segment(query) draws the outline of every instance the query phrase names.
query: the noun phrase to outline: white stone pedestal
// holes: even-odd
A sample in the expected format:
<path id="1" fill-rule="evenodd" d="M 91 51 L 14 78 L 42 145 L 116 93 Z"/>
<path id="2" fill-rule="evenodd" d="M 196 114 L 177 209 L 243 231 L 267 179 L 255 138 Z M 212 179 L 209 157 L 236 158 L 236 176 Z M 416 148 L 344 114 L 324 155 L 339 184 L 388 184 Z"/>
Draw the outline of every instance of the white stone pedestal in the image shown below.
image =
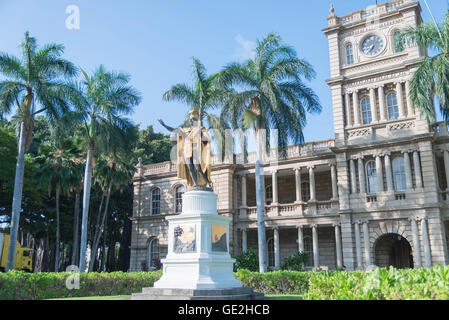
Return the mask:
<path id="1" fill-rule="evenodd" d="M 233 277 L 233 264 L 235 260 L 230 258 L 229 249 L 229 225 L 231 218 L 218 215 L 217 210 L 217 195 L 209 191 L 195 191 L 187 191 L 183 196 L 183 209 L 181 215 L 166 217 L 169 223 L 168 240 L 168 252 L 166 259 L 162 260 L 163 266 L 163 275 L 159 281 L 155 282 L 154 288 L 165 289 L 221 289 L 242 288 L 241 283 Z"/>

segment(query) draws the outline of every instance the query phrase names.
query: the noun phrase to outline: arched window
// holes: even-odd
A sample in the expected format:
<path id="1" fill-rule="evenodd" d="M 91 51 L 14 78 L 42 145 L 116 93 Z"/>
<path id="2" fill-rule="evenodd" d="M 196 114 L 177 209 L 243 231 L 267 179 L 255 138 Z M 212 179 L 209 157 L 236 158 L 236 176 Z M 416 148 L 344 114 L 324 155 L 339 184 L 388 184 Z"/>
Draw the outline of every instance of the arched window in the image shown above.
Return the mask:
<path id="1" fill-rule="evenodd" d="M 159 188 L 154 188 L 151 192 L 151 215 L 159 215 L 160 213 L 160 206 L 161 196 L 161 192 Z"/>
<path id="2" fill-rule="evenodd" d="M 314 266 L 313 251 L 313 242 L 312 237 L 308 236 L 305 236 L 304 239 L 304 250 L 307 254 L 308 252 L 308 259 L 306 263 L 306 266 Z"/>
<path id="3" fill-rule="evenodd" d="M 354 62 L 354 54 L 353 45 L 351 44 L 347 44 L 345 48 L 346 58 L 346 64 L 349 65 L 353 64 Z"/>
<path id="4" fill-rule="evenodd" d="M 150 267 L 156 268 L 160 267 L 160 259 L 159 246 L 159 242 L 157 238 L 153 238 L 149 243 L 148 248 L 148 257 L 147 266 Z"/>
<path id="5" fill-rule="evenodd" d="M 182 212 L 182 196 L 185 191 L 185 187 L 183 185 L 179 185 L 181 186 L 176 187 L 175 192 L 175 212 L 178 213 Z"/>
<path id="6" fill-rule="evenodd" d="M 366 165 L 366 169 L 367 187 L 367 193 L 369 194 L 373 194 L 377 192 L 377 182 L 376 165 L 375 161 L 368 161 Z"/>
<path id="7" fill-rule="evenodd" d="M 267 258 L 268 266 L 270 267 L 274 267 L 275 265 L 274 248 L 274 240 L 273 238 L 269 238 L 267 242 L 267 248 L 268 260 Z"/>
<path id="8" fill-rule="evenodd" d="M 265 196 L 266 204 L 269 205 L 272 203 L 273 199 L 273 192 L 272 185 L 268 185 L 265 190 Z"/>
<path id="9" fill-rule="evenodd" d="M 387 99 L 388 115 L 388 119 L 392 120 L 393 119 L 398 119 L 399 117 L 399 111 L 398 106 L 397 97 L 396 93 L 391 93 L 387 95 Z"/>
<path id="10" fill-rule="evenodd" d="M 404 159 L 401 157 L 398 157 L 394 158 L 392 163 L 393 171 L 394 185 L 395 191 L 402 191 L 406 190 L 406 185 L 405 168 Z"/>
<path id="11" fill-rule="evenodd" d="M 394 51 L 395 53 L 399 53 L 404 51 L 404 47 L 402 43 L 400 42 L 398 42 L 398 38 L 399 38 L 401 34 L 400 31 L 396 30 L 393 34 L 393 45 Z"/>
<path id="12" fill-rule="evenodd" d="M 302 201 L 304 202 L 308 202 L 310 199 L 310 186 L 309 182 L 306 181 L 301 183 Z"/>
<path id="13" fill-rule="evenodd" d="M 368 124 L 372 122 L 371 107 L 369 98 L 365 98 L 361 100 L 361 106 L 362 118 L 363 124 Z"/>

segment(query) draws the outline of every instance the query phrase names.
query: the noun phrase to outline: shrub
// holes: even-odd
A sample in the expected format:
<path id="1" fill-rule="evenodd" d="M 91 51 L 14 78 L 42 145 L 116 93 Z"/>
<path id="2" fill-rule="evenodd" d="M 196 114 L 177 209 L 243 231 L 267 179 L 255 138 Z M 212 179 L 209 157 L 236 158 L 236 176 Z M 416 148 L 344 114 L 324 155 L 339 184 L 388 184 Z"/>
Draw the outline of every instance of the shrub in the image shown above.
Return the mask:
<path id="1" fill-rule="evenodd" d="M 306 252 L 302 251 L 299 251 L 284 259 L 280 269 L 285 270 L 300 271 L 304 270 L 304 267 L 306 263 L 309 258 L 309 254 Z"/>
<path id="2" fill-rule="evenodd" d="M 239 271 L 237 270 L 245 269 L 250 271 L 254 271 L 254 272 L 259 270 L 259 263 L 258 256 L 256 251 L 252 249 L 248 249 L 246 252 L 242 251 L 239 255 L 235 257 L 236 261 L 234 265 L 234 271 Z"/>
<path id="3" fill-rule="evenodd" d="M 239 270 L 236 274 L 236 278 L 245 286 L 253 288 L 255 291 L 267 294 L 303 294 L 307 291 L 310 273 L 293 271 L 275 271 L 266 273 L 252 272 L 245 270 Z"/>
<path id="4" fill-rule="evenodd" d="M 127 273 L 123 272 L 101 273 L 80 273 L 80 288 L 71 290 L 66 287 L 66 281 L 69 275 L 73 275 L 73 273 L 26 273 L 22 271 L 10 271 L 6 273 L 0 273 L 0 300 L 36 300 L 58 298 L 97 296 L 126 295 L 133 293 L 141 292 L 143 287 L 151 287 L 155 281 L 159 279 L 162 273 L 161 271 L 151 272 L 141 272 Z"/>

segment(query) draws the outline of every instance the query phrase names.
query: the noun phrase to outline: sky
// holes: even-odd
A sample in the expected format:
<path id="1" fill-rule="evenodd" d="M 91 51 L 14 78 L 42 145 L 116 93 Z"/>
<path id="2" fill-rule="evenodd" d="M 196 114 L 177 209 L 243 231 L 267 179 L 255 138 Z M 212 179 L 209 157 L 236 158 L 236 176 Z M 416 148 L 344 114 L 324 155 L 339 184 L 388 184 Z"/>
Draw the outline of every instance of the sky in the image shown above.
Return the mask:
<path id="1" fill-rule="evenodd" d="M 303 1 L 299 0 L 126 0 L 0 0 L 0 51 L 19 56 L 19 45 L 27 31 L 38 40 L 38 44 L 60 43 L 65 45 L 64 57 L 91 73 L 102 63 L 109 70 L 124 71 L 131 75 L 131 84 L 141 93 L 143 100 L 130 118 L 142 128 L 152 124 L 156 132 L 165 130 L 156 120 L 162 119 L 171 126 L 176 126 L 184 120 L 189 107 L 179 103 L 162 101 L 162 94 L 178 83 L 192 83 L 192 57 L 196 57 L 206 66 L 208 73 L 216 72 L 230 62 L 243 61 L 251 56 L 255 43 L 271 32 L 279 34 L 284 42 L 294 47 L 300 57 L 311 63 L 318 76 L 308 84 L 319 96 L 323 109 L 321 115 L 309 115 L 304 134 L 307 142 L 334 138 L 331 93 L 325 81 L 329 76 L 328 42 L 321 30 L 326 27 L 330 0 Z M 332 0 L 337 17 L 375 5 L 375 0 Z M 436 19 L 441 22 L 448 7 L 448 0 L 427 0 Z M 68 29 L 66 22 L 73 12 L 66 13 L 74 4 L 79 10 L 79 29 Z M 422 0 L 423 19 L 430 22 L 430 16 Z"/>

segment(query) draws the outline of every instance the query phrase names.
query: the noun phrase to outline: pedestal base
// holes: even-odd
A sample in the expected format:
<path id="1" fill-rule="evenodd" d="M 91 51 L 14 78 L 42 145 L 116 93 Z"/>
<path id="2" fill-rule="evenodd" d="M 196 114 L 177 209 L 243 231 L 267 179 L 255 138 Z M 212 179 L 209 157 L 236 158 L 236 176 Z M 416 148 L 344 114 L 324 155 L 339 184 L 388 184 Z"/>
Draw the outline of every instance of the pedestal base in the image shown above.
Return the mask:
<path id="1" fill-rule="evenodd" d="M 242 287 L 240 288 L 218 289 L 172 289 L 150 288 L 143 288 L 142 293 L 132 294 L 131 300 L 264 300 L 264 294 L 254 292 L 251 288 Z"/>

